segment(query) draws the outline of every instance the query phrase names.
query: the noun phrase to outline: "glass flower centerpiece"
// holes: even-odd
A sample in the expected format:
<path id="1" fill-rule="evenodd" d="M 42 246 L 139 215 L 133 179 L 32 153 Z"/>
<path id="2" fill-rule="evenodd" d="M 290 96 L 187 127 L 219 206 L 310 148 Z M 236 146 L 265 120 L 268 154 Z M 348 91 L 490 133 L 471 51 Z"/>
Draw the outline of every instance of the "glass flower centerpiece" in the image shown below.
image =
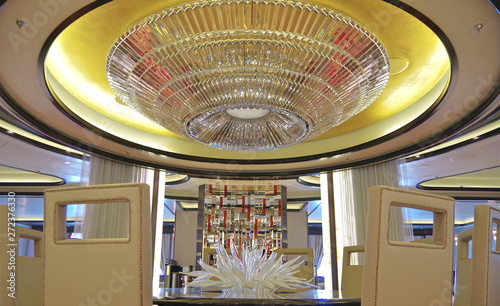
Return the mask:
<path id="1" fill-rule="evenodd" d="M 221 243 L 217 245 L 216 251 L 218 258 L 215 266 L 211 266 L 205 263 L 200 259 L 199 262 L 204 271 L 197 271 L 186 273 L 188 275 L 198 277 L 188 284 L 189 286 L 202 288 L 217 287 L 221 289 L 222 293 L 220 297 L 229 298 L 277 298 L 276 290 L 281 289 L 293 290 L 312 287 L 311 280 L 307 280 L 293 276 L 303 261 L 299 261 L 299 256 L 283 264 L 283 256 L 277 258 L 277 254 L 273 252 L 268 256 L 267 248 L 259 247 L 254 248 L 244 247 L 239 251 L 231 241 L 230 250 L 232 251 L 228 254 Z"/>

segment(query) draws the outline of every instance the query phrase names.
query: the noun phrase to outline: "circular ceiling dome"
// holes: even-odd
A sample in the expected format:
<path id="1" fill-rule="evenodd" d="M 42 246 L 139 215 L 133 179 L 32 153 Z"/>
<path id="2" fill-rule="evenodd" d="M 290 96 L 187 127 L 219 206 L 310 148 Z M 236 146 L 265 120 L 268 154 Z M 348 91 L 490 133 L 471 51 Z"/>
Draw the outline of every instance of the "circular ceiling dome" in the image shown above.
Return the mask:
<path id="1" fill-rule="evenodd" d="M 489 2 L 474 2 L 459 0 L 460 8 L 451 0 L 432 2 L 365 0 L 340 1 L 308 0 L 309 6 L 326 8 L 355 20 L 375 36 L 386 51 L 390 65 L 390 77 L 378 98 L 363 111 L 317 136 L 306 138 L 301 142 L 274 150 L 263 151 L 223 150 L 205 145 L 188 135 L 204 129 L 197 128 L 206 116 L 217 113 L 235 122 L 259 121 L 277 114 L 293 113 L 287 108 L 262 105 L 232 105 L 197 113 L 189 113 L 178 135 L 129 107 L 118 97 L 109 84 L 106 66 L 110 49 L 126 31 L 146 18 L 173 8 L 192 4 L 191 0 L 153 1 L 124 0 L 102 1 L 68 1 L 41 29 L 34 16 L 40 16 L 39 6 L 27 7 L 17 2 L 7 1 L 0 11 L 1 18 L 2 56 L 0 60 L 0 83 L 3 101 L 1 107 L 5 115 L 22 120 L 20 127 L 76 149 L 108 158 L 167 170 L 171 172 L 210 177 L 281 177 L 301 175 L 370 164 L 416 153 L 464 132 L 473 124 L 491 116 L 498 106 L 498 49 L 500 45 L 500 16 Z M 291 29 L 312 30 L 301 35 L 310 35 L 319 24 L 308 11 L 298 10 L 290 24 Z M 207 26 L 231 25 L 238 14 L 245 15 L 245 6 L 220 18 L 220 12 Z M 246 15 L 249 22 L 260 20 L 261 25 L 272 20 L 286 20 L 272 17 L 267 10 L 258 10 L 260 14 Z M 299 117 L 297 130 L 311 129 L 309 118 Z M 292 10 L 291 4 L 300 2 L 282 0 L 282 6 L 271 4 L 272 8 Z M 170 28 L 162 27 L 168 33 L 190 23 L 180 20 Z M 21 27 L 8 16 L 24 16 L 25 26 Z M 446 9 L 457 18 L 445 18 L 435 13 Z M 470 28 L 479 20 L 484 24 L 480 32 Z M 174 12 L 176 16 L 188 16 L 187 10 Z M 137 36 L 149 47 L 148 36 Z M 463 27 L 456 27 L 456 19 L 462 20 Z M 223 56 L 213 51 L 211 55 L 214 59 Z M 210 8 L 216 11 L 222 7 L 214 4 Z M 301 70 L 312 75 L 319 71 Z"/>
<path id="2" fill-rule="evenodd" d="M 331 9 L 299 1 L 254 1 L 213 0 L 187 3 L 164 10 L 145 18 L 131 27 L 116 40 L 107 57 L 107 79 L 119 99 L 148 118 L 176 134 L 202 144 L 226 150 L 243 151 L 267 151 L 289 146 L 319 135 L 359 113 L 379 97 L 389 78 L 389 62 L 387 51 L 371 32 L 353 19 Z M 253 114 L 242 115 L 242 110 L 253 110 Z"/>

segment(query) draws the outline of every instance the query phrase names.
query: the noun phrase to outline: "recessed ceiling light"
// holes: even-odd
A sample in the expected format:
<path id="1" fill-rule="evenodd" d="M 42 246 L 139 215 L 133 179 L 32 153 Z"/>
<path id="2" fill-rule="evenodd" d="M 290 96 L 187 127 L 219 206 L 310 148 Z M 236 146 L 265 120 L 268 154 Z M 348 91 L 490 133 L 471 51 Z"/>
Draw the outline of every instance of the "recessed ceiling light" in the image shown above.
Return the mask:
<path id="1" fill-rule="evenodd" d="M 6 132 L 9 134 L 14 134 L 14 132 L 9 130 Z"/>
<path id="2" fill-rule="evenodd" d="M 70 164 L 70 162 L 68 161 L 64 161 L 64 164 Z"/>

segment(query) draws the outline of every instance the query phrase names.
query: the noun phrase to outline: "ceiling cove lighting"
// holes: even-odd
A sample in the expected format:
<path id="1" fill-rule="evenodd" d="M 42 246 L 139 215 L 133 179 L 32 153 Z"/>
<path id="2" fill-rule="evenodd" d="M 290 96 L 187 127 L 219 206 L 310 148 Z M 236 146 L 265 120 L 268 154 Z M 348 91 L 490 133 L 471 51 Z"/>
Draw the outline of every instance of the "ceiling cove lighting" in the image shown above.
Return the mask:
<path id="1" fill-rule="evenodd" d="M 108 82 L 119 99 L 135 110 L 174 133 L 202 144 L 226 150 L 249 151 L 272 150 L 292 145 L 317 136 L 360 112 L 372 103 L 382 92 L 389 78 L 389 64 L 387 52 L 379 41 L 368 29 L 349 17 L 330 9 L 300 1 L 273 1 L 207 0 L 187 3 L 161 11 L 142 20 L 128 29 L 118 38 L 108 54 L 106 66 Z"/>

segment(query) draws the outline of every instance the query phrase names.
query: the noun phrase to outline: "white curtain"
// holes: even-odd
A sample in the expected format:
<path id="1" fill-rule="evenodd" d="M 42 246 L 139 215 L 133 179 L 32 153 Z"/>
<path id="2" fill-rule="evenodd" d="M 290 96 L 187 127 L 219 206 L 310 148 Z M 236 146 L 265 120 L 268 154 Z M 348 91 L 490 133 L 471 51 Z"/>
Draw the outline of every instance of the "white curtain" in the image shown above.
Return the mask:
<path id="1" fill-rule="evenodd" d="M 322 235 L 308 235 L 308 248 L 312 248 L 314 252 L 314 264 L 316 267 L 320 263 L 323 256 L 323 244 L 322 239 L 323 239 Z"/>
<path id="2" fill-rule="evenodd" d="M 173 249 L 174 243 L 174 234 L 172 233 L 164 233 L 162 236 L 162 242 L 161 263 L 161 268 L 164 275 L 165 271 L 165 265 L 170 264 L 172 264 L 173 259 L 174 247 Z"/>
<path id="3" fill-rule="evenodd" d="M 318 274 L 317 272 L 323 257 L 323 236 L 321 235 L 308 235 L 308 248 L 312 248 L 313 249 L 314 261 L 315 276 L 319 275 Z"/>
<path id="4" fill-rule="evenodd" d="M 342 230 L 343 234 L 344 246 L 357 245 L 365 244 L 366 223 L 367 219 L 368 199 L 368 188 L 372 186 L 382 185 L 392 187 L 403 188 L 400 182 L 404 181 L 406 175 L 404 161 L 403 159 L 391 161 L 363 167 L 338 171 L 334 173 L 334 194 L 336 210 L 340 210 L 336 217 L 341 217 L 340 223 L 343 224 Z M 406 214 L 404 214 L 402 209 L 394 207 L 391 213 L 392 229 L 390 239 L 400 241 L 408 241 L 412 239 L 412 231 L 404 225 Z"/>
<path id="5" fill-rule="evenodd" d="M 128 222 L 129 218 L 128 211 L 128 206 L 121 203 L 105 203 L 107 204 L 87 205 L 79 205 L 77 209 L 75 221 L 75 233 L 82 233 L 82 238 L 123 238 L 128 237 Z M 88 185 L 120 183 L 147 182 L 152 178 L 153 170 L 102 158 L 95 156 L 90 156 L 89 161 L 89 166 Z"/>
<path id="6" fill-rule="evenodd" d="M 339 273 L 341 273 L 343 252 L 344 246 L 363 245 L 365 242 L 366 227 L 368 204 L 368 188 L 372 186 L 381 185 L 393 187 L 403 188 L 402 183 L 406 178 L 404 159 L 400 159 L 358 168 L 349 169 L 338 171 L 333 173 L 333 177 L 335 209 L 337 233 L 337 253 Z M 398 241 L 409 241 L 413 240 L 413 231 L 410 225 L 411 221 L 406 209 L 394 207 L 391 213 L 391 228 L 390 239 Z M 354 255 L 352 258 L 355 264 L 363 261 L 363 254 Z"/>

